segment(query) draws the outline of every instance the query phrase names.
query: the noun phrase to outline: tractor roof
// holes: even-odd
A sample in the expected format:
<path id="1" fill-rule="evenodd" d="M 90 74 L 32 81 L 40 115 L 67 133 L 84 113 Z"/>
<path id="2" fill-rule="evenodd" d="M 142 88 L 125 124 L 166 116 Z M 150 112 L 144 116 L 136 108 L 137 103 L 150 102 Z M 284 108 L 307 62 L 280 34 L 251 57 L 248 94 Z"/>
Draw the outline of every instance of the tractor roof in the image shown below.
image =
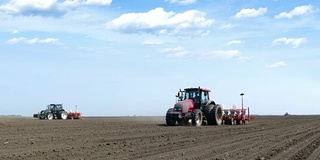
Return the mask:
<path id="1" fill-rule="evenodd" d="M 200 89 L 204 91 L 211 92 L 210 89 L 198 87 L 194 88 L 196 87 L 191 88 L 193 87 L 188 87 L 190 88 L 185 88 L 185 90 L 196 90 L 200 88 Z"/>

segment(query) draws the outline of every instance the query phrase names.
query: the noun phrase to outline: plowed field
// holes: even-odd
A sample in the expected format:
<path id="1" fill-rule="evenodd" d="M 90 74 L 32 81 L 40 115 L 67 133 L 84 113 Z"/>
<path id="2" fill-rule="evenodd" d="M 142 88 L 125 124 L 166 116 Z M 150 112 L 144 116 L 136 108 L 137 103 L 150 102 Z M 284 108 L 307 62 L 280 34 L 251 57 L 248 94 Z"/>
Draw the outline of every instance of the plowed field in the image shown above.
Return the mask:
<path id="1" fill-rule="evenodd" d="M 113 117 L 85 118 L 82 120 L 42 120 L 27 118 L 0 118 L 0 159 L 113 159 L 184 159 L 200 160 L 207 159 L 276 159 L 280 160 L 289 159 L 301 159 L 320 160 L 320 116 L 258 116 L 248 124 L 244 125 L 222 126 L 203 126 L 199 127 L 187 126 L 179 126 L 169 127 L 165 125 L 164 117 Z"/>

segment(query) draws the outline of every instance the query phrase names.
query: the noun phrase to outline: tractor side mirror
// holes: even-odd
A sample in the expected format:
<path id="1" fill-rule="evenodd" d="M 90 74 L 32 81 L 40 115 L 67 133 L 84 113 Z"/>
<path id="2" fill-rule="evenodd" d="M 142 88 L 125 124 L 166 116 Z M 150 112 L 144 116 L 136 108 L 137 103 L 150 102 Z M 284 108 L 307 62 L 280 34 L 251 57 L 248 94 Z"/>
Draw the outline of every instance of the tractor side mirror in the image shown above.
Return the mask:
<path id="1" fill-rule="evenodd" d="M 183 94 L 181 90 L 177 93 L 176 97 L 179 99 L 180 102 L 183 98 Z"/>

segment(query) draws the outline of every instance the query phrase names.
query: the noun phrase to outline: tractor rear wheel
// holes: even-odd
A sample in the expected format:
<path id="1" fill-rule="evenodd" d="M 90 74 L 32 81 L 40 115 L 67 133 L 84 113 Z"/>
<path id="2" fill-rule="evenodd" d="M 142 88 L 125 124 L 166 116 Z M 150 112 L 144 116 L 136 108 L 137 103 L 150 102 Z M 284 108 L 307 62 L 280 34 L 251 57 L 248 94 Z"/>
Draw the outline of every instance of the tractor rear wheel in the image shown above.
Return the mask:
<path id="1" fill-rule="evenodd" d="M 47 113 L 47 118 L 48 120 L 52 120 L 53 118 L 53 114 L 51 113 Z"/>
<path id="2" fill-rule="evenodd" d="M 222 123 L 222 108 L 220 104 L 214 105 L 210 104 L 208 107 L 209 111 L 206 115 L 207 117 L 206 116 L 208 124 L 209 125 L 221 125 Z"/>
<path id="3" fill-rule="evenodd" d="M 59 117 L 64 120 L 67 119 L 68 113 L 65 111 L 61 111 Z"/>
<path id="4" fill-rule="evenodd" d="M 166 114 L 166 124 L 169 126 L 174 126 L 176 124 L 176 120 L 172 119 L 170 113 L 173 112 L 173 108 L 172 108 L 168 109 L 168 110 Z"/>
<path id="5" fill-rule="evenodd" d="M 193 113 L 192 120 L 192 124 L 195 126 L 201 126 L 203 122 L 203 118 L 202 111 L 199 109 L 195 109 Z"/>

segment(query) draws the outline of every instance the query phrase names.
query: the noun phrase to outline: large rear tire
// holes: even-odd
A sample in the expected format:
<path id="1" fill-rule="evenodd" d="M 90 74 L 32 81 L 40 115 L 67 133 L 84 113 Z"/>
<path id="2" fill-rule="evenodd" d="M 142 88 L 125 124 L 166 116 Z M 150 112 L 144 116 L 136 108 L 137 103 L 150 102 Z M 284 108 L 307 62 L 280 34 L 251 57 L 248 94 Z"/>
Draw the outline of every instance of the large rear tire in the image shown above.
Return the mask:
<path id="1" fill-rule="evenodd" d="M 212 105 L 211 103 L 208 107 L 209 111 L 206 115 L 208 125 L 221 125 L 222 123 L 222 108 L 220 104 Z"/>
<path id="2" fill-rule="evenodd" d="M 61 110 L 60 115 L 59 117 L 64 120 L 67 119 L 68 113 L 66 111 L 62 111 Z"/>
<path id="3" fill-rule="evenodd" d="M 172 108 L 168 109 L 168 110 L 166 114 L 166 123 L 168 126 L 172 126 L 176 125 L 176 120 L 175 120 L 171 118 L 170 113 L 173 112 L 173 108 Z"/>
<path id="4" fill-rule="evenodd" d="M 52 120 L 53 118 L 53 114 L 51 113 L 47 113 L 47 118 L 48 120 Z"/>
<path id="5" fill-rule="evenodd" d="M 199 109 L 195 109 L 193 112 L 192 121 L 192 125 L 197 126 L 201 126 L 203 122 L 203 118 L 202 111 Z"/>

